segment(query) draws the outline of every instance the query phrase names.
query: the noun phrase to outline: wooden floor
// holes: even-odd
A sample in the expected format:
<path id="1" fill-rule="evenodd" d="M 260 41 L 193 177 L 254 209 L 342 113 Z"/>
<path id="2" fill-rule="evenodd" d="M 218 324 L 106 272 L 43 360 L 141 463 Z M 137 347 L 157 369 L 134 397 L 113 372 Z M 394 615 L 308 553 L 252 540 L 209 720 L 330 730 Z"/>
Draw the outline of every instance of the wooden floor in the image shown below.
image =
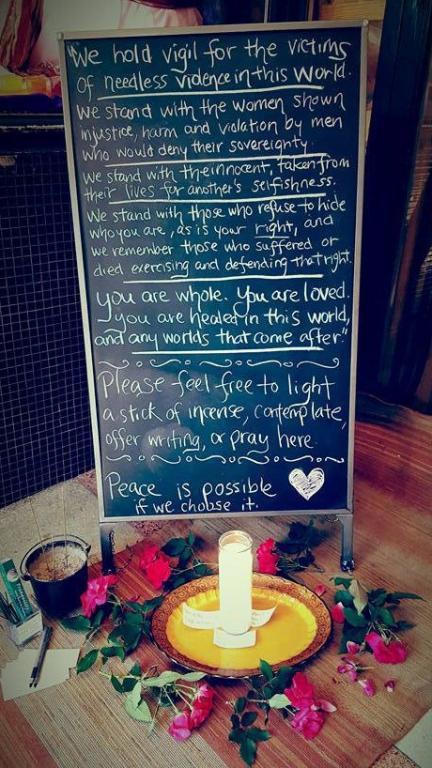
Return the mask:
<path id="1" fill-rule="evenodd" d="M 364 584 L 420 592 L 429 602 L 405 603 L 404 616 L 418 625 L 405 636 L 411 652 L 406 664 L 390 668 L 374 665 L 373 676 L 380 692 L 372 699 L 365 698 L 359 686 L 347 684 L 335 675 L 338 660 L 336 641 L 307 669 L 320 694 L 336 703 L 339 711 L 330 717 L 318 739 L 308 744 L 275 715 L 271 722 L 272 740 L 260 746 L 257 768 L 367 768 L 407 732 L 432 704 L 431 672 L 432 642 L 431 586 L 432 496 L 432 419 L 401 408 L 384 407 L 370 400 L 356 429 L 355 517 L 357 576 Z M 237 749 L 227 741 L 229 709 L 227 701 L 238 694 L 239 686 L 217 686 L 216 712 L 205 726 L 186 745 L 177 746 L 163 729 L 149 739 L 143 726 L 130 720 L 122 709 L 122 701 L 105 680 L 93 670 L 63 685 L 13 702 L 0 703 L 0 765 L 16 768 L 43 766 L 108 768 L 179 767 L 241 768 Z M 325 575 L 306 574 L 305 581 L 311 588 L 320 580 L 328 585 L 327 600 L 330 605 L 332 592 L 330 577 L 339 570 L 339 531 L 333 526 L 333 535 L 316 553 L 325 570 Z M 234 525 L 230 520 L 195 521 L 193 528 L 206 541 L 205 557 L 213 561 L 218 534 Z M 251 534 L 256 545 L 270 534 L 279 538 L 287 527 L 284 518 L 249 519 L 244 526 Z M 126 595 L 138 590 L 144 595 L 151 594 L 134 563 L 121 580 L 120 588 Z M 185 531 L 188 524 L 172 521 L 151 535 L 156 542 Z M 158 663 L 161 668 L 168 666 L 157 650 L 147 644 L 137 654 L 144 664 Z M 56 628 L 54 642 L 59 648 L 79 644 L 76 636 Z M 2 634 L 0 661 L 2 666 L 15 650 Z M 391 697 L 382 686 L 390 676 L 397 679 L 396 691 Z M 339 627 L 334 628 L 337 642 Z"/>

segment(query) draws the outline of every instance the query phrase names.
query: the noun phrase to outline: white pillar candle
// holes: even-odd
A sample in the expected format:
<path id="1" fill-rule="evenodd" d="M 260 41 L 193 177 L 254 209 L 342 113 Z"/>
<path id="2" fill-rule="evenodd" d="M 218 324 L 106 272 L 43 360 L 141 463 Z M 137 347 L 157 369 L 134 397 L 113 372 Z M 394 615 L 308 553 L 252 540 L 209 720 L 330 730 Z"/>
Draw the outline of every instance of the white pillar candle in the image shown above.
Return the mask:
<path id="1" fill-rule="evenodd" d="M 219 540 L 219 588 L 220 610 L 220 626 L 225 632 L 236 635 L 247 632 L 251 627 L 252 608 L 252 539 L 245 531 L 233 530 L 222 535 Z"/>

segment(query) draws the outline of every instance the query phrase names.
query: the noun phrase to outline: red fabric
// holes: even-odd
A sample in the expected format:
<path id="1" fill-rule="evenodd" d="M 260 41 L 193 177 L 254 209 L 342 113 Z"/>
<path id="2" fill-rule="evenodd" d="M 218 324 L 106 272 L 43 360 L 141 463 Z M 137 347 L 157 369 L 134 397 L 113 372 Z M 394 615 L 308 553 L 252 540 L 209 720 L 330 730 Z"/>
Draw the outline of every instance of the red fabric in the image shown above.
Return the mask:
<path id="1" fill-rule="evenodd" d="M 40 33 L 43 13 L 43 0 L 11 0 L 4 27 L 0 39 L 0 64 L 14 72 L 18 72 L 23 69 L 30 56 L 33 47 Z"/>

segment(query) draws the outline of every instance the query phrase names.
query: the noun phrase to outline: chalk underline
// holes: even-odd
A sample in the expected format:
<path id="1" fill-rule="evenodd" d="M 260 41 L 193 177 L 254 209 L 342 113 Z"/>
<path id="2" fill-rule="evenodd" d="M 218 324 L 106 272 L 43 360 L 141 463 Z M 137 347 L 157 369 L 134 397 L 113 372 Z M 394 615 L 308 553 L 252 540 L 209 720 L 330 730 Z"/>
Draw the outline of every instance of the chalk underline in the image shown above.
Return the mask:
<path id="1" fill-rule="evenodd" d="M 213 95 L 222 96 L 226 94 L 242 94 L 246 96 L 250 93 L 279 91 L 279 90 L 302 89 L 323 90 L 324 86 L 312 84 L 290 84 L 286 85 L 271 86 L 260 88 L 255 88 L 223 90 L 209 91 L 211 90 L 201 91 L 183 91 L 165 92 L 143 93 L 123 94 L 119 95 L 115 94 L 97 97 L 97 101 L 113 99 L 140 98 L 175 96 L 209 96 Z"/>
<path id="2" fill-rule="evenodd" d="M 164 164 L 185 164 L 202 163 L 209 164 L 212 162 L 228 162 L 266 160 L 278 160 L 317 157 L 328 157 L 330 153 L 322 152 L 310 153 L 287 155 L 277 154 L 279 155 L 268 155 L 245 157 L 214 158 L 184 159 L 179 159 L 169 160 L 161 159 L 149 161 L 145 161 L 121 163 L 112 163 L 104 165 L 106 168 L 117 167 L 143 166 L 147 165 Z"/>
<path id="3" fill-rule="evenodd" d="M 157 284 L 162 283 L 169 284 L 180 283 L 211 282 L 218 281 L 223 282 L 227 281 L 250 280 L 254 279 L 261 280 L 275 280 L 308 279 L 320 279 L 324 277 L 324 273 L 320 274 L 307 274 L 285 275 L 242 275 L 236 276 L 214 277 L 186 278 L 176 278 L 156 280 L 143 280 L 139 279 L 133 280 L 124 280 L 122 284 Z"/>
<path id="4" fill-rule="evenodd" d="M 157 350 L 143 351 L 132 351 L 132 355 L 172 355 L 170 356 L 181 355 L 185 356 L 194 355 L 210 355 L 241 354 L 264 353 L 300 351 L 323 351 L 323 348 L 314 346 L 306 347 L 300 346 L 302 347 L 288 347 L 266 348 L 225 350 L 212 350 L 204 349 L 183 351 L 177 350 L 165 350 L 161 351 Z"/>
<path id="5" fill-rule="evenodd" d="M 261 197 L 247 198 L 225 199 L 220 198 L 215 200 L 203 199 L 140 199 L 129 200 L 109 201 L 109 205 L 148 203 L 186 204 L 230 204 L 254 202 L 266 202 L 276 200 L 294 199 L 310 197 L 317 198 L 326 197 L 326 193 L 302 193 L 298 194 Z"/>

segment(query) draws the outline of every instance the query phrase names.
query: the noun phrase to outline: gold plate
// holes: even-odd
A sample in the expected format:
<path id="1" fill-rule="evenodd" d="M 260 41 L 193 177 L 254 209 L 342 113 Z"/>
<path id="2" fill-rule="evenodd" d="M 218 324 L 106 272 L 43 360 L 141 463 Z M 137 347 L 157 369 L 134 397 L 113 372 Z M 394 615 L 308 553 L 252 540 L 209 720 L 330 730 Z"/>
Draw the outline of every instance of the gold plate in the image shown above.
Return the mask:
<path id="1" fill-rule="evenodd" d="M 257 636 L 256 643 L 252 648 L 224 649 L 213 645 L 213 630 L 194 629 L 184 626 L 182 619 L 182 604 L 186 601 L 191 607 L 201 610 L 217 610 L 219 606 L 217 575 L 201 578 L 187 583 L 168 594 L 162 604 L 153 614 L 152 629 L 154 639 L 159 648 L 173 661 L 189 669 L 204 672 L 214 677 L 229 678 L 243 678 L 259 673 L 259 661 L 264 658 L 275 670 L 284 665 L 299 664 L 311 658 L 325 645 L 331 634 L 331 618 L 326 605 L 315 593 L 300 584 L 278 577 L 264 574 L 253 574 L 253 607 L 257 609 L 271 608 L 276 605 L 276 609 L 268 624 L 256 630 Z"/>

